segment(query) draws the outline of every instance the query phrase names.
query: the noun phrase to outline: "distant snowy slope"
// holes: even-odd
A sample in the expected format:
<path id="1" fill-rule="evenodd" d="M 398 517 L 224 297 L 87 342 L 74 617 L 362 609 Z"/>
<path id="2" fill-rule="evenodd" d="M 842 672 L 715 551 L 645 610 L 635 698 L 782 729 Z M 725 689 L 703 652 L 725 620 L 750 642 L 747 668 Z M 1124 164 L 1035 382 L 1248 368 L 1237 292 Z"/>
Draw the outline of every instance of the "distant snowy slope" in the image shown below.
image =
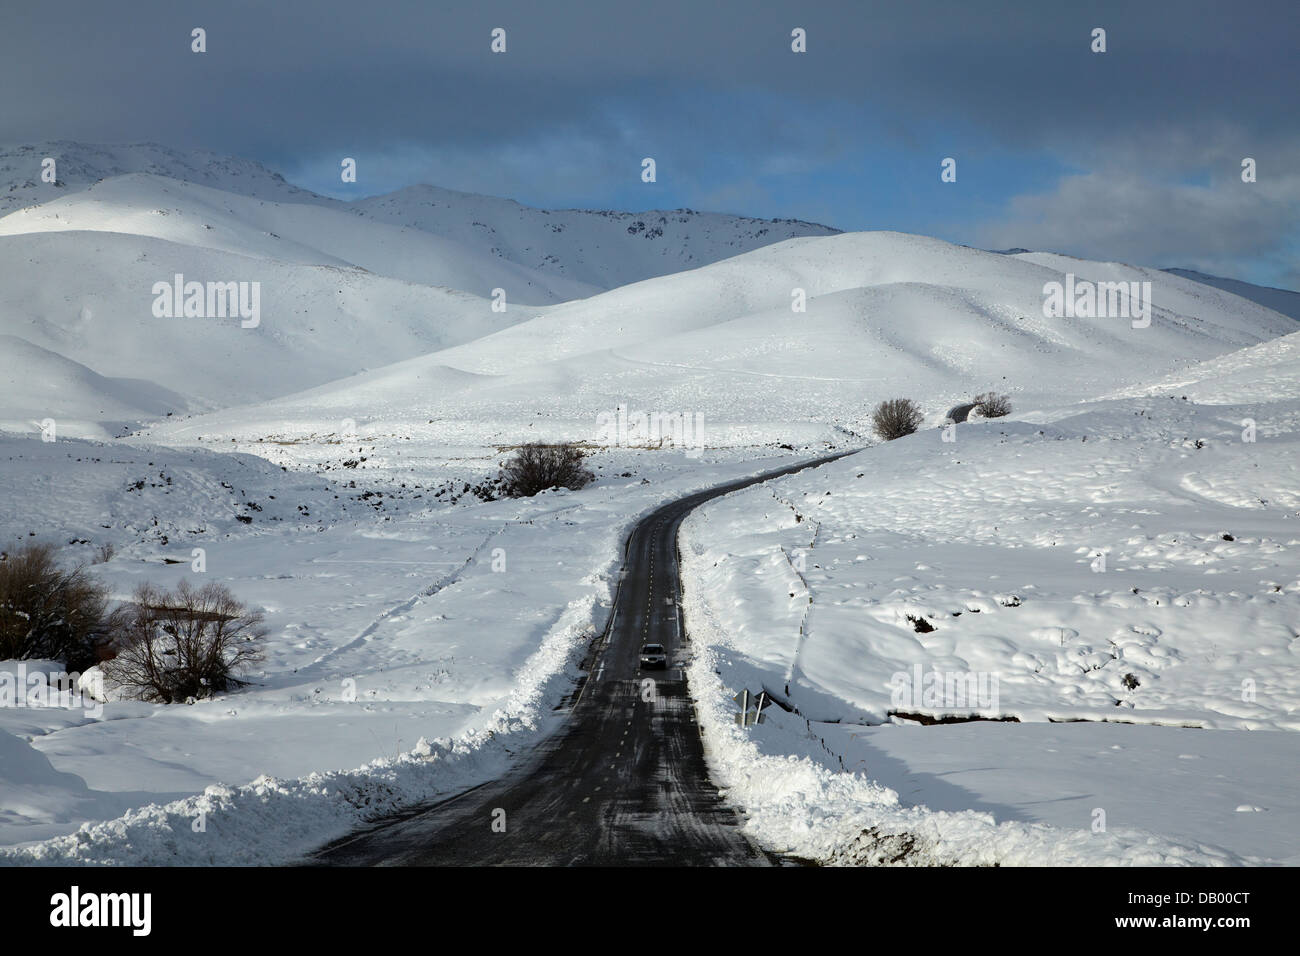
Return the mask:
<path id="1" fill-rule="evenodd" d="M 1194 320 L 1201 314 L 1222 316 L 1222 321 L 1231 325 L 1235 312 L 1246 318 L 1263 314 L 1282 315 L 1269 306 L 1247 297 L 1163 270 L 1114 262 L 1099 262 L 1050 253 L 1024 253 L 1011 258 L 1043 266 L 1059 273 L 1058 278 L 1067 274 L 1093 282 L 1128 281 L 1151 281 L 1156 305 Z M 1294 325 L 1282 321 L 1274 334 L 1284 334 L 1294 330 Z"/>
<path id="2" fill-rule="evenodd" d="M 110 179 L 77 193 L 0 217 L 0 235 L 13 236 L 68 231 L 87 231 L 144 236 L 251 257 L 306 264 L 357 266 L 375 274 L 428 285 L 460 289 L 488 299 L 495 287 L 506 290 L 507 304 L 552 303 L 593 294 L 599 288 L 570 280 L 563 275 L 525 267 L 485 250 L 420 231 L 376 222 L 344 203 L 281 203 L 239 195 L 150 174 L 133 174 Z"/>
<path id="3" fill-rule="evenodd" d="M 65 141 L 51 141 L 0 148 L 0 215 L 86 189 L 101 179 L 132 173 L 151 173 L 256 198 L 300 202 L 321 198 L 312 193 L 289 184 L 279 175 L 257 162 L 200 150 L 176 150 L 155 144 L 105 145 Z M 47 158 L 55 160 L 56 183 L 42 182 L 42 161 Z"/>
<path id="4" fill-rule="evenodd" d="M 298 208 L 288 224 L 285 210 L 265 210 L 245 223 L 260 235 L 248 254 L 294 255 L 293 241 L 379 273 L 489 295 L 492 288 L 506 288 L 509 302 L 558 301 L 705 264 L 793 237 L 836 234 L 834 228 L 793 220 L 766 220 L 686 210 L 637 212 L 535 209 L 508 199 L 464 193 L 423 185 L 353 202 L 332 199 L 291 185 L 260 163 L 203 151 L 179 151 L 152 144 L 105 146 L 59 141 L 0 149 L 0 215 L 84 191 L 101 179 L 137 174 L 180 181 L 262 201 L 309 206 L 345 213 L 353 228 L 340 230 L 336 218 Z M 111 222 L 112 204 L 138 200 L 105 183 L 98 191 L 105 220 L 95 225 L 85 206 L 73 206 L 79 223 L 70 227 L 132 232 Z M 231 204 L 230 214 L 243 217 L 249 206 L 188 193 L 184 198 L 218 209 L 189 209 L 190 216 L 211 216 Z M 59 184 L 41 182 L 41 160 L 55 158 Z M 263 253 L 263 230 L 274 231 L 284 240 Z M 465 260 L 477 264 L 458 281 L 448 281 Z M 176 207 L 181 199 L 145 202 L 147 209 Z M 431 255 L 446 264 L 441 274 L 423 261 Z M 517 285 L 522 275 L 531 276 L 538 289 Z M 200 244 L 223 248 L 219 234 Z M 316 235 L 310 225 L 322 222 L 332 223 Z M 205 217 L 215 233 L 226 225 Z"/>
<path id="5" fill-rule="evenodd" d="M 797 220 L 766 220 L 683 209 L 628 212 L 535 209 L 507 199 L 462 193 L 421 184 L 379 197 L 357 201 L 354 205 L 376 219 L 417 229 L 453 240 L 468 247 L 486 249 L 508 261 L 604 289 L 694 268 L 794 237 L 834 235 L 840 230 Z"/>
<path id="6" fill-rule="evenodd" d="M 1191 270 L 1174 268 L 1163 270 L 1169 273 L 1214 287 L 1255 302 L 1300 321 L 1300 292 L 1252 284 L 1238 280 L 1209 275 Z"/>
<path id="7" fill-rule="evenodd" d="M 838 425 L 865 432 L 870 406 L 884 398 L 907 394 L 936 417 L 957 400 L 991 387 L 1009 391 L 1020 410 L 1085 398 L 1291 331 L 1291 320 L 1244 300 L 1164 273 L 1071 260 L 1075 271 L 1153 281 L 1154 314 L 1149 328 L 1134 329 L 1126 318 L 1065 319 L 1043 317 L 1043 284 L 1064 278 L 1057 268 L 899 233 L 858 233 L 792 240 L 692 271 L 631 285 L 585 300 L 563 304 L 489 336 L 271 403 L 169 425 L 160 433 L 181 440 L 189 433 L 252 436 L 279 430 L 312 430 L 315 419 L 348 410 L 359 420 L 430 428 L 465 441 L 503 442 L 535 437 L 595 438 L 597 417 L 623 404 L 649 412 L 701 414 L 711 443 L 817 440 L 833 436 Z M 792 312 L 792 291 L 807 292 L 807 311 Z"/>
<path id="8" fill-rule="evenodd" d="M 1290 290 L 1258 285 L 1239 280 L 1210 275 L 1193 270 L 1180 268 L 1168 268 L 1161 271 L 1184 278 L 1225 291 L 1296 319 L 1300 320 L 1300 292 Z M 1063 261 L 1072 258 L 1049 253 L 1037 253 L 1021 247 L 1001 250 L 990 250 L 998 254 L 1011 256 L 1022 255 L 1031 258 L 1035 256 L 1048 256 Z"/>

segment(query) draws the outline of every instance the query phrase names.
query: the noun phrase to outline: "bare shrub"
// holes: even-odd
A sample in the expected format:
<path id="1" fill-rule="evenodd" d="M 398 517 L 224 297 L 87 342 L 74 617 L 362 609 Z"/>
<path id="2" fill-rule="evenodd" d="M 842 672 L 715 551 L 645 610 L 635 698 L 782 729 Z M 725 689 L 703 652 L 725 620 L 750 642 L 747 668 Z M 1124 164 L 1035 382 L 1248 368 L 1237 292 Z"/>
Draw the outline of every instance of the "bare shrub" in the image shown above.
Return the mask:
<path id="1" fill-rule="evenodd" d="M 33 542 L 23 546 L 0 562 L 0 659 L 36 659 L 61 660 L 69 671 L 79 671 L 96 664 L 98 648 L 108 640 L 107 590 L 86 575 L 80 564 L 69 571 L 58 567 L 53 546 Z"/>
<path id="2" fill-rule="evenodd" d="M 248 611 L 225 586 L 212 582 L 196 589 L 183 579 L 174 592 L 163 591 L 147 583 L 139 585 L 132 601 L 114 614 L 119 649 L 116 657 L 101 665 L 106 677 L 122 686 L 123 693 L 141 700 L 171 703 L 227 691 L 247 683 L 234 675 L 263 658 L 262 614 Z"/>
<path id="3" fill-rule="evenodd" d="M 873 427 L 877 436 L 884 440 L 893 440 L 915 432 L 923 421 L 924 416 L 920 409 L 911 399 L 897 398 L 880 402 L 875 408 L 872 417 Z"/>
<path id="4" fill-rule="evenodd" d="M 977 396 L 972 400 L 976 403 L 978 412 L 985 418 L 992 418 L 1003 417 L 1009 414 L 1012 407 L 1008 396 L 990 391 Z"/>
<path id="5" fill-rule="evenodd" d="M 917 633 L 929 633 L 936 630 L 935 626 L 930 623 L 926 618 L 912 615 L 906 615 L 906 620 L 913 625 L 914 629 Z"/>
<path id="6" fill-rule="evenodd" d="M 105 563 L 112 559 L 115 553 L 115 547 L 112 542 L 103 542 L 95 550 L 95 563 Z"/>
<path id="7" fill-rule="evenodd" d="M 503 491 L 511 497 L 527 497 L 550 488 L 562 487 L 577 490 L 594 480 L 594 474 L 583 465 L 583 451 L 571 443 L 556 444 L 530 443 L 517 449 L 512 457 L 502 465 L 500 476 Z"/>

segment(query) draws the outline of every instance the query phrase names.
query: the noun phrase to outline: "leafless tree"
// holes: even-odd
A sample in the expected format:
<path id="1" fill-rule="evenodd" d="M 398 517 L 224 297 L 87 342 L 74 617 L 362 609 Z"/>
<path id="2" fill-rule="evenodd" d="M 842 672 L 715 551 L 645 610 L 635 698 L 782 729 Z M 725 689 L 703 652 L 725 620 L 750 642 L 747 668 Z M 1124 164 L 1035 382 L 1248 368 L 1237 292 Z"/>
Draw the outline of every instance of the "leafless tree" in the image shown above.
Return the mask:
<path id="1" fill-rule="evenodd" d="M 139 586 L 132 601 L 114 613 L 119 650 L 116 657 L 102 664 L 106 678 L 122 686 L 124 693 L 142 700 L 169 703 L 210 696 L 245 684 L 235 675 L 263 658 L 262 614 L 248 611 L 225 587 L 213 581 L 197 589 L 183 579 L 174 592 L 166 592 L 146 583 Z"/>
<path id="2" fill-rule="evenodd" d="M 874 431 L 882 440 L 893 440 L 915 432 L 923 421 L 924 416 L 920 409 L 911 399 L 897 398 L 880 402 L 874 410 L 872 418 Z"/>
<path id="3" fill-rule="evenodd" d="M 502 465 L 500 478 L 504 492 L 511 497 L 527 497 L 549 488 L 562 487 L 575 490 L 584 487 L 594 479 L 594 474 L 583 465 L 583 452 L 573 444 L 553 444 L 531 443 L 522 446 Z"/>
<path id="4" fill-rule="evenodd" d="M 97 662 L 97 650 L 108 638 L 107 591 L 86 574 L 80 564 L 68 571 L 58 566 L 53 546 L 32 542 L 0 560 L 0 659 L 45 659 L 62 661 L 68 670 L 83 670 Z"/>

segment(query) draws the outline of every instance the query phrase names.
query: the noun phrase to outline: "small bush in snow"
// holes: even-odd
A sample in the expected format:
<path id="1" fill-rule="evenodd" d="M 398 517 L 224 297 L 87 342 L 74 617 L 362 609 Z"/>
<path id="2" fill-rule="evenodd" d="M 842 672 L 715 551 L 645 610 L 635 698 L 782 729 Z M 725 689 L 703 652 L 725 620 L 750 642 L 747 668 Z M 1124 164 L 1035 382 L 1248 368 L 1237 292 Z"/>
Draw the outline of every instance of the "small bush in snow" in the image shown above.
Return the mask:
<path id="1" fill-rule="evenodd" d="M 148 701 L 170 703 L 206 697 L 244 684 L 234 675 L 262 658 L 262 640 L 266 634 L 260 614 L 248 611 L 225 587 L 213 581 L 197 589 L 183 579 L 174 592 L 166 592 L 146 583 L 137 588 L 133 601 L 113 614 L 119 650 L 117 656 L 101 665 L 106 678 L 120 686 L 122 695 Z"/>
<path id="2" fill-rule="evenodd" d="M 503 464 L 500 475 L 501 487 L 509 497 L 528 497 L 547 489 L 561 487 L 577 491 L 594 480 L 594 474 L 583 465 L 583 452 L 573 444 L 552 445 L 540 443 L 530 443 L 517 449 L 512 457 Z"/>
<path id="3" fill-rule="evenodd" d="M 918 633 L 929 633 L 937 630 L 926 618 L 910 615 L 906 615 L 906 620 L 913 625 L 914 629 Z"/>
<path id="4" fill-rule="evenodd" d="M 1011 410 L 1011 404 L 1008 396 L 990 391 L 976 396 L 973 401 L 978 404 L 975 410 L 984 418 L 992 418 L 1003 417 L 1009 414 Z"/>
<path id="5" fill-rule="evenodd" d="M 80 671 L 96 664 L 99 649 L 109 639 L 106 590 L 86 575 L 80 565 L 68 571 L 60 568 L 55 560 L 53 547 L 47 544 L 29 543 L 0 561 L 0 659 L 42 659 L 63 661 L 69 671 Z"/>
<path id="6" fill-rule="evenodd" d="M 873 412 L 872 420 L 874 430 L 877 436 L 884 440 L 893 440 L 915 432 L 925 418 L 920 409 L 911 399 L 898 398 L 883 401 L 877 405 Z"/>

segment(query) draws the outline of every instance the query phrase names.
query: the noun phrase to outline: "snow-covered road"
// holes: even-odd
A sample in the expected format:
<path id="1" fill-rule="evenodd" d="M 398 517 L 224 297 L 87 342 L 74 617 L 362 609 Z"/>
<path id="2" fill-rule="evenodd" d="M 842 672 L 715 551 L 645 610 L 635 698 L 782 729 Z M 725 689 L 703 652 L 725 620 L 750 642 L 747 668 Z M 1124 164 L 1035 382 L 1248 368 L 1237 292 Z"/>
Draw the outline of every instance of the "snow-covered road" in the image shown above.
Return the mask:
<path id="1" fill-rule="evenodd" d="M 543 741 L 535 755 L 501 780 L 439 803 L 418 814 L 405 813 L 330 845 L 314 861 L 334 865 L 600 865 L 604 864 L 755 865 L 770 859 L 743 835 L 735 810 L 724 803 L 709 778 L 694 707 L 682 669 L 690 655 L 680 617 L 676 532 L 688 513 L 703 502 L 761 481 L 842 457 L 842 453 L 690 495 L 657 509 L 638 524 L 628 540 L 624 570 L 609 624 L 587 666 L 587 674 L 565 728 Z M 661 643 L 669 652 L 669 665 L 663 672 L 640 670 L 638 652 L 643 643 Z"/>

